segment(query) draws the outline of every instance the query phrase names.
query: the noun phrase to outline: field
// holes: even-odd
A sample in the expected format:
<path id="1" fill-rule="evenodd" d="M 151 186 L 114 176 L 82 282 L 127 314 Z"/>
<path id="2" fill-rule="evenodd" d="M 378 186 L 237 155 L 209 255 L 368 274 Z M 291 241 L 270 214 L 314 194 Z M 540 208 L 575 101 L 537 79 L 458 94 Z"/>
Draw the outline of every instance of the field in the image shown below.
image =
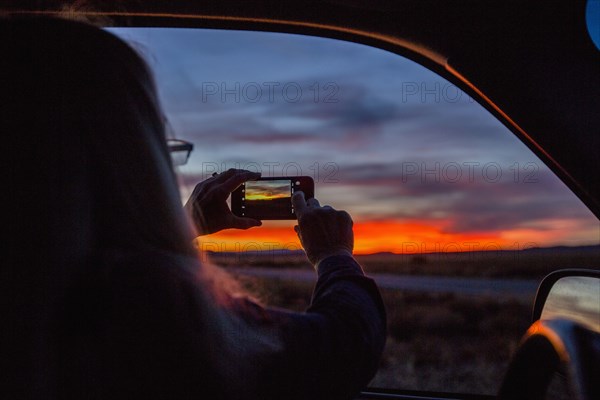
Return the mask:
<path id="1" fill-rule="evenodd" d="M 529 325 L 530 305 L 512 301 L 500 303 L 492 299 L 479 299 L 474 302 L 472 298 L 449 295 L 434 295 L 423 293 L 403 293 L 393 290 L 383 290 L 382 294 L 388 313 L 388 334 L 386 346 L 379 370 L 370 385 L 375 387 L 446 392 L 458 392 L 492 394 L 496 392 L 511 355 L 521 336 Z M 242 281 L 247 289 L 265 303 L 302 311 L 309 305 L 312 284 L 272 279 L 243 277 Z"/>
<path id="2" fill-rule="evenodd" d="M 522 335 L 529 326 L 532 304 L 521 299 L 459 295 L 452 293 L 410 292 L 385 288 L 382 292 L 388 315 L 388 330 L 387 343 L 378 373 L 371 382 L 372 387 L 481 394 L 496 394 L 509 361 Z M 530 250 L 517 255 L 506 252 L 498 254 L 410 255 L 380 255 L 357 257 L 368 272 L 378 272 L 433 276 L 506 277 L 517 279 L 537 279 L 554 269 L 566 267 L 598 267 L 600 263 L 599 246 L 579 249 Z M 238 276 L 245 288 L 266 305 L 273 305 L 303 311 L 309 304 L 313 283 L 262 277 Z M 224 265 L 274 266 L 283 264 L 286 268 L 310 268 L 306 262 L 296 255 L 283 254 L 273 255 L 269 260 L 255 254 L 244 263 L 240 258 L 215 257 L 215 261 Z"/>
<path id="3" fill-rule="evenodd" d="M 402 275 L 473 277 L 487 278 L 540 279 L 554 270 L 565 268 L 600 268 L 600 246 L 584 246 L 582 247 L 567 247 L 539 248 L 517 251 L 501 251 L 448 253 L 404 254 L 382 253 L 366 255 L 355 256 L 367 273 L 390 273 Z M 283 268 L 312 268 L 302 252 L 289 252 L 266 251 L 262 252 L 230 253 L 209 253 L 210 261 L 219 266 Z"/>

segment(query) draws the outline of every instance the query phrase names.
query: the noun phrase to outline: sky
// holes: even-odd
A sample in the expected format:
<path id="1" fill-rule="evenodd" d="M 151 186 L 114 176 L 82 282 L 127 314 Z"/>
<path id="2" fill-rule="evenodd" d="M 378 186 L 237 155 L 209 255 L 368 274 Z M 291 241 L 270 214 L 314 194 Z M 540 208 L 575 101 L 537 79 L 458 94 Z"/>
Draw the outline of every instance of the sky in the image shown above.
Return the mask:
<path id="1" fill-rule="evenodd" d="M 186 29 L 120 28 L 110 30 L 128 41 L 146 58 L 155 75 L 161 101 L 168 123 L 168 135 L 193 142 L 195 146 L 187 165 L 178 168 L 182 197 L 184 202 L 196 183 L 228 168 L 241 168 L 262 172 L 263 176 L 309 175 L 315 180 L 315 195 L 321 203 L 348 211 L 353 216 L 356 253 L 394 252 L 398 253 L 517 249 L 563 245 L 587 245 L 600 243 L 600 223 L 569 189 L 513 134 L 482 107 L 446 80 L 408 59 L 379 49 L 337 40 L 277 33 Z M 209 248 L 230 251 L 300 247 L 291 221 L 265 221 L 263 226 L 244 231 L 229 230 L 202 238 Z"/>

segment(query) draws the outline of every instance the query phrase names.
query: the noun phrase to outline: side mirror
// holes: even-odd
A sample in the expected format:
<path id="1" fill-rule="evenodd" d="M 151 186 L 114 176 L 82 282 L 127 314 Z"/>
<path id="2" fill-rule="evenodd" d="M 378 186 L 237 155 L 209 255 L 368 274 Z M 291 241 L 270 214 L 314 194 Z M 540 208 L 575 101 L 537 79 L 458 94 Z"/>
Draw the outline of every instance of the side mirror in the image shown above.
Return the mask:
<path id="1" fill-rule="evenodd" d="M 560 319 L 569 320 L 595 332 L 600 333 L 600 270 L 582 270 L 570 269 L 555 271 L 543 279 L 536 295 L 532 319 L 532 323 L 538 320 L 546 321 Z"/>
<path id="2" fill-rule="evenodd" d="M 555 373 L 559 372 L 567 378 L 571 399 L 578 400 L 600 399 L 600 335 L 600 271 L 572 269 L 556 271 L 545 277 L 538 288 L 533 313 L 533 323 L 525 334 L 507 370 L 498 397 L 502 400 L 540 400 L 545 399 L 550 382 Z"/>

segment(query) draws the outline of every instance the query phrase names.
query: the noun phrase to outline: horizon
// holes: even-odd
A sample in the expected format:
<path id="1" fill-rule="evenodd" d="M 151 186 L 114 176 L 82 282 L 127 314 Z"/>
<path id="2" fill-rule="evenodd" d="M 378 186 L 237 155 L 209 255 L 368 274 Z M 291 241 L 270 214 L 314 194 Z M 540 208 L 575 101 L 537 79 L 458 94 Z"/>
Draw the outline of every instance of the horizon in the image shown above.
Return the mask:
<path id="1" fill-rule="evenodd" d="M 371 253 L 353 253 L 357 256 L 375 256 L 382 255 L 399 256 L 428 255 L 433 255 L 448 254 L 446 255 L 469 253 L 491 253 L 541 251 L 559 250 L 564 251 L 585 249 L 586 250 L 596 250 L 600 251 L 600 244 L 591 244 L 589 245 L 582 245 L 568 246 L 562 245 L 543 247 L 530 247 L 518 249 L 499 249 L 477 250 L 468 250 L 449 252 L 426 252 L 396 253 L 388 251 L 384 251 Z M 226 254 L 237 255 L 242 253 L 266 255 L 270 253 L 285 254 L 304 254 L 304 249 L 299 249 L 275 248 L 260 250 L 256 250 L 252 249 L 235 251 L 222 250 L 212 250 L 220 247 L 208 242 L 202 251 L 209 254 Z M 201 245 L 196 244 L 197 248 Z"/>

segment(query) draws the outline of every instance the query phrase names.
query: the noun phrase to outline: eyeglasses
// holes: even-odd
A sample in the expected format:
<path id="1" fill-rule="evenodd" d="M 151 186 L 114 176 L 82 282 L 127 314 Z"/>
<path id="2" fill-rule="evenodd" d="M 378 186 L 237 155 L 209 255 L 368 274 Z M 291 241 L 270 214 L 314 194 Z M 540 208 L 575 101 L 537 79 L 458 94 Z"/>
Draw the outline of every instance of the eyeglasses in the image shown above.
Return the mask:
<path id="1" fill-rule="evenodd" d="M 174 166 L 180 166 L 186 164 L 193 149 L 193 145 L 192 143 L 177 139 L 167 139 L 167 144 L 171 157 Z"/>

